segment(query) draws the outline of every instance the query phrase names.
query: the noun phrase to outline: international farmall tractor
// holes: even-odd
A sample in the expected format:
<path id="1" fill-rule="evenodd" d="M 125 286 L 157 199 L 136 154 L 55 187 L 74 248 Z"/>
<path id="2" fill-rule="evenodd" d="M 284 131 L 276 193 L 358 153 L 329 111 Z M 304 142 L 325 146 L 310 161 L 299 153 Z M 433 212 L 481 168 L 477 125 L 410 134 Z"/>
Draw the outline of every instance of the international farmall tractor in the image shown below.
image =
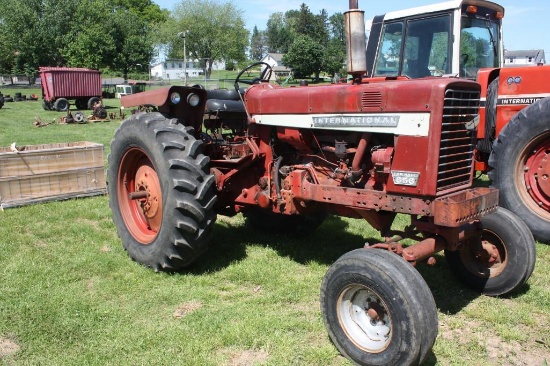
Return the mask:
<path id="1" fill-rule="evenodd" d="M 451 76 L 476 80 L 481 84 L 481 106 L 477 129 L 476 170 L 488 174 L 493 186 L 500 190 L 500 205 L 513 211 L 527 223 L 536 239 L 550 244 L 550 97 L 550 66 L 504 67 L 502 25 L 504 8 L 492 2 L 477 0 L 456 0 L 432 5 L 388 13 L 373 19 L 367 49 L 368 76 L 377 76 L 414 78 Z"/>
<path id="2" fill-rule="evenodd" d="M 329 214 L 361 219 L 380 231 L 381 241 L 344 254 L 328 269 L 320 289 L 321 312 L 330 338 L 342 354 L 360 365 L 417 365 L 426 358 L 436 339 L 438 324 L 436 304 L 428 286 L 413 266 L 421 262 L 433 262 L 435 252 L 443 251 L 452 271 L 468 285 L 486 295 L 501 296 L 517 291 L 529 278 L 535 265 L 535 242 L 526 224 L 510 211 L 498 207 L 498 189 L 472 187 L 480 88 L 477 82 L 455 78 L 435 78 L 419 80 L 384 78 L 366 79 L 364 15 L 354 0 L 345 14 L 347 32 L 349 83 L 315 86 L 282 87 L 269 82 L 272 71 L 267 64 L 254 64 L 240 73 L 235 82 L 235 90 L 208 91 L 198 87 L 173 86 L 121 98 L 125 109 L 147 105 L 148 112 L 133 113 L 116 131 L 109 156 L 108 187 L 114 222 L 123 245 L 133 260 L 157 270 L 174 271 L 192 264 L 208 247 L 217 212 L 225 215 L 244 214 L 252 225 L 302 233 L 317 228 Z M 397 214 L 411 218 L 406 229 L 391 227 Z M 245 74 L 262 66 L 258 79 L 245 79 Z M 409 245 L 400 243 L 407 238 Z"/>

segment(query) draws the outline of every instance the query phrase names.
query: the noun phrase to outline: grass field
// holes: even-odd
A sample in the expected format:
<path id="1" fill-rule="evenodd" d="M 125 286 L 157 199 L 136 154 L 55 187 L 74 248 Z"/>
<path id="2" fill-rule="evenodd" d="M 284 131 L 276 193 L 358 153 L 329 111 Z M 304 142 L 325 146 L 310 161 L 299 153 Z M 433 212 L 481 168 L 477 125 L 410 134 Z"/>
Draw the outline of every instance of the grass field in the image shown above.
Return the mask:
<path id="1" fill-rule="evenodd" d="M 13 365 L 350 365 L 331 343 L 322 323 L 319 307 L 319 288 L 326 270 L 341 254 L 378 239 L 378 234 L 362 221 L 332 217 L 308 238 L 296 239 L 251 230 L 240 215 L 232 218 L 219 215 L 211 248 L 199 262 L 187 271 L 175 274 L 156 273 L 131 261 L 122 248 L 111 219 L 107 196 L 47 203 L 7 209 L 0 213 L 0 364 Z M 550 246 L 538 243 L 536 269 L 523 290 L 509 298 L 500 299 L 481 296 L 467 289 L 452 276 L 442 254 L 434 267 L 420 266 L 419 270 L 432 290 L 439 312 L 439 335 L 426 365 L 549 365 L 550 354 Z M 0 146 L 79 141 L 90 141 L 104 144 L 106 159 L 111 138 L 120 121 L 66 125 L 54 124 L 40 128 L 32 126 L 36 116 L 45 122 L 59 119 L 64 113 L 43 111 L 40 102 L 12 102 L 0 109 Z M 0 88 L 3 93 L 39 94 L 37 89 L 13 90 Z M 118 100 L 106 100 L 109 111 L 118 111 Z"/>

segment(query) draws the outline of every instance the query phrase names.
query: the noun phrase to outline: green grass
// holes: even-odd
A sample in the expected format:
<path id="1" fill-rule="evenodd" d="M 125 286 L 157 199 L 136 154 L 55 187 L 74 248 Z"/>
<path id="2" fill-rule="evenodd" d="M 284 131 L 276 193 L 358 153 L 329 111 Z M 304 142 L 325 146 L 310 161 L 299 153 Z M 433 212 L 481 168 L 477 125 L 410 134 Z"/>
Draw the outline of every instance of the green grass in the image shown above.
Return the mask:
<path id="1" fill-rule="evenodd" d="M 329 341 L 321 319 L 318 301 L 320 283 L 328 267 L 343 253 L 379 239 L 378 234 L 362 221 L 332 217 L 307 239 L 291 239 L 250 230 L 241 215 L 231 218 L 220 215 L 214 229 L 216 239 L 204 257 L 188 271 L 174 274 L 156 273 L 131 261 L 122 248 L 112 223 L 107 197 L 101 196 L 6 209 L 0 216 L 0 364 L 15 365 L 350 365 Z M 499 299 L 480 296 L 467 289 L 452 276 L 442 254 L 438 256 L 435 267 L 420 266 L 419 270 L 432 290 L 439 310 L 439 335 L 427 365 L 546 365 L 550 358 L 550 246 L 537 244 L 537 265 L 524 290 L 510 298 Z M 91 141 L 105 144 L 106 150 L 119 121 L 80 125 L 57 125 L 37 128 L 32 125 L 36 115 L 45 121 L 61 117 L 63 113 L 43 111 L 39 102 L 13 102 L 0 109 L 0 146 L 79 141 Z M 117 111 L 117 100 L 108 100 L 109 111 Z M 14 94 L 4 88 L 3 94 Z"/>

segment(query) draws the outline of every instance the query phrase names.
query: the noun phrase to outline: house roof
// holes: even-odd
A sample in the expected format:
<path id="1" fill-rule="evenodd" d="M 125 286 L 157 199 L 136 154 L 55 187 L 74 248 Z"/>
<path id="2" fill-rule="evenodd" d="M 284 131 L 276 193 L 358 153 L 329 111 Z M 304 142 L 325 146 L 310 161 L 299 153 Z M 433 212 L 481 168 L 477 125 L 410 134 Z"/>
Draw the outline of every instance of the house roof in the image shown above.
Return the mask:
<path id="1" fill-rule="evenodd" d="M 268 56 L 272 58 L 279 63 L 280 62 L 281 62 L 284 55 L 285 54 L 277 53 L 268 53 Z"/>

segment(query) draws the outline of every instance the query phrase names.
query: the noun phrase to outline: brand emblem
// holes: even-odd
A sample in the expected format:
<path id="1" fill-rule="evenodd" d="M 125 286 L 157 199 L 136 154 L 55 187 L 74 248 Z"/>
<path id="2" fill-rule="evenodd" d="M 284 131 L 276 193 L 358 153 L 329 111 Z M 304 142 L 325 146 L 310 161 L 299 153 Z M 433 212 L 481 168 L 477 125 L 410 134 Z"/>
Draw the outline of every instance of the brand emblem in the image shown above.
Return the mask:
<path id="1" fill-rule="evenodd" d="M 520 84 L 522 82 L 522 78 L 518 76 L 514 77 L 509 77 L 507 80 L 508 85 L 516 84 Z"/>

